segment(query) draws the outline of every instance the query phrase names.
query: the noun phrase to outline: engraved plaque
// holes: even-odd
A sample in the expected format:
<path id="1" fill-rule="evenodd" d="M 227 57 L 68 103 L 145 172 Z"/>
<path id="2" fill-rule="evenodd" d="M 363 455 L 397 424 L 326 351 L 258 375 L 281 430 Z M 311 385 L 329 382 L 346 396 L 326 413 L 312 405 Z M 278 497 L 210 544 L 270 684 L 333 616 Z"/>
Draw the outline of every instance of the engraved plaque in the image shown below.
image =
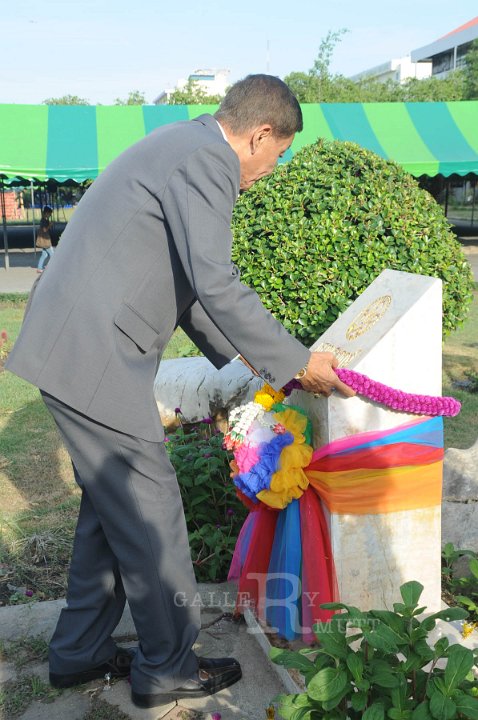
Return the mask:
<path id="1" fill-rule="evenodd" d="M 314 350 L 318 352 L 328 352 L 333 353 L 336 357 L 338 361 L 338 367 L 345 367 L 355 358 L 359 356 L 363 352 L 360 349 L 355 351 L 348 351 L 333 344 L 328 342 L 322 342 L 316 348 L 314 345 Z"/>
<path id="2" fill-rule="evenodd" d="M 349 326 L 346 332 L 346 336 L 347 340 L 354 340 L 368 331 L 384 316 L 392 302 L 392 295 L 383 295 L 372 302 L 364 309 L 358 315 Z"/>

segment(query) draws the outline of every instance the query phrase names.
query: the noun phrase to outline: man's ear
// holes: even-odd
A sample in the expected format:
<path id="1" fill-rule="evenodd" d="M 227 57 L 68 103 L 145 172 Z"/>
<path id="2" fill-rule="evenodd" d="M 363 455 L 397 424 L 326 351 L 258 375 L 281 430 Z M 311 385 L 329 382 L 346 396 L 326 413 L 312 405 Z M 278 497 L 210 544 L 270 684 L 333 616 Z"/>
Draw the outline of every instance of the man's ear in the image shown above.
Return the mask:
<path id="1" fill-rule="evenodd" d="M 250 144 L 251 155 L 255 153 L 260 147 L 272 134 L 272 128 L 269 124 L 264 124 L 255 128 L 251 135 Z"/>

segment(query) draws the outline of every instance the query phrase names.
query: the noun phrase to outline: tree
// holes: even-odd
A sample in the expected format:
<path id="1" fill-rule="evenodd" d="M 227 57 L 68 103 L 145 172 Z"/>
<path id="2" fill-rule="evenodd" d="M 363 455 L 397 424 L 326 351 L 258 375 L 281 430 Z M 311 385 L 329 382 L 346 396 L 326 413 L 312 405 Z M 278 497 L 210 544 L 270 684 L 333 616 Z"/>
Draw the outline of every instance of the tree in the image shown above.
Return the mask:
<path id="1" fill-rule="evenodd" d="M 425 78 L 420 80 L 415 78 L 409 80 L 402 86 L 403 90 L 403 101 L 426 102 L 438 102 L 459 101 L 464 99 L 464 74 L 462 70 L 457 70 L 450 73 L 443 79 L 433 77 Z"/>
<path id="2" fill-rule="evenodd" d="M 478 40 L 474 40 L 471 45 L 465 57 L 465 64 L 463 73 L 464 75 L 464 99 L 469 100 L 478 100 Z"/>
<path id="3" fill-rule="evenodd" d="M 48 98 L 42 101 L 42 104 L 51 105 L 90 105 L 90 103 L 87 99 L 81 98 L 75 95 L 68 94 L 63 96 L 55 98 Z"/>
<path id="4" fill-rule="evenodd" d="M 342 29 L 336 32 L 329 31 L 325 38 L 321 41 L 317 58 L 308 73 L 294 71 L 285 77 L 285 81 L 301 103 L 334 102 L 383 102 L 446 101 L 461 100 L 465 98 L 465 73 L 460 70 L 455 71 L 442 80 L 435 77 L 418 80 L 413 78 L 402 84 L 394 80 L 380 81 L 369 76 L 356 81 L 338 74 L 333 75 L 330 71 L 330 64 L 335 47 L 346 30 Z M 478 97 L 478 49 L 475 62 L 472 53 L 469 67 L 474 69 L 467 70 L 469 79 L 469 93 Z"/>
<path id="5" fill-rule="evenodd" d="M 120 106 L 143 105 L 147 104 L 144 92 L 137 90 L 133 90 L 135 91 L 130 91 L 126 99 L 116 98 L 114 102 L 115 105 Z"/>
<path id="6" fill-rule="evenodd" d="M 337 31 L 328 31 L 327 35 L 321 41 L 319 47 L 318 55 L 314 62 L 313 66 L 307 73 L 299 72 L 292 73 L 285 77 L 285 81 L 300 102 L 328 102 L 331 94 L 331 86 L 336 83 L 337 78 L 346 79 L 339 76 L 332 76 L 330 72 L 330 65 L 334 49 L 341 38 L 348 30 L 343 28 Z"/>
<path id="7" fill-rule="evenodd" d="M 187 84 L 183 88 L 175 90 L 169 97 L 167 104 L 172 105 L 212 104 L 219 104 L 221 101 L 223 96 L 219 95 L 208 95 L 205 90 L 200 87 L 196 81 L 192 80 L 188 80 Z"/>

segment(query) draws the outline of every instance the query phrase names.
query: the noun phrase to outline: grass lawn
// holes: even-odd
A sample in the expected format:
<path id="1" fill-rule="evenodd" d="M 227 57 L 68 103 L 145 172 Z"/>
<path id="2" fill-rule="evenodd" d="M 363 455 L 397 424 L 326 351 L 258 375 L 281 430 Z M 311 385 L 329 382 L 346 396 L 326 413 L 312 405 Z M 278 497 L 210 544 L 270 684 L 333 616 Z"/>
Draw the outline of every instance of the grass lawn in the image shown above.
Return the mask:
<path id="1" fill-rule="evenodd" d="M 455 418 L 445 418 L 444 422 L 445 432 L 445 447 L 467 448 L 474 444 L 478 436 L 478 283 L 475 283 L 474 300 L 471 306 L 469 315 L 464 325 L 446 338 L 443 351 L 443 380 L 442 395 L 452 395 L 462 403 L 461 413 Z M 475 378 L 474 387 L 475 392 L 468 392 L 464 389 L 457 386 L 457 383 L 470 383 L 469 373 L 473 373 Z"/>
<path id="2" fill-rule="evenodd" d="M 34 599 L 64 597 L 66 574 L 79 502 L 79 492 L 74 481 L 69 459 L 60 441 L 52 419 L 44 407 L 37 389 L 13 375 L 0 371 L 0 603 L 25 602 L 25 588 L 34 590 Z M 478 373 L 478 283 L 471 311 L 465 325 L 446 339 L 443 355 L 443 395 L 452 395 L 462 402 L 462 411 L 458 417 L 445 420 L 445 446 L 467 448 L 477 440 L 478 394 L 457 388 L 453 383 L 467 381 L 467 372 Z M 5 329 L 8 335 L 7 351 L 18 335 L 27 296 L 3 295 L 0 299 L 0 331 Z M 178 330 L 173 337 L 164 355 L 168 358 L 197 354 L 196 350 L 184 333 Z"/>

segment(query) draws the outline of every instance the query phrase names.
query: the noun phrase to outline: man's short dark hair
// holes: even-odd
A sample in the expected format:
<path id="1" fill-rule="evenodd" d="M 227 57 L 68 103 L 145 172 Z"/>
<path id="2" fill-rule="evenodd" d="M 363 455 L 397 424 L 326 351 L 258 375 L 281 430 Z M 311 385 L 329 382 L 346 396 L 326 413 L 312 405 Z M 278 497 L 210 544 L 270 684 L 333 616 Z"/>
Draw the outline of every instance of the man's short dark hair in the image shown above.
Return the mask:
<path id="1" fill-rule="evenodd" d="M 302 130 L 303 124 L 301 108 L 295 96 L 284 82 L 277 77 L 264 74 L 250 75 L 234 84 L 229 90 L 220 105 L 215 117 L 219 122 L 223 122 L 233 133 L 240 134 L 264 124 L 271 124 L 273 135 L 277 137 L 288 137 Z"/>

